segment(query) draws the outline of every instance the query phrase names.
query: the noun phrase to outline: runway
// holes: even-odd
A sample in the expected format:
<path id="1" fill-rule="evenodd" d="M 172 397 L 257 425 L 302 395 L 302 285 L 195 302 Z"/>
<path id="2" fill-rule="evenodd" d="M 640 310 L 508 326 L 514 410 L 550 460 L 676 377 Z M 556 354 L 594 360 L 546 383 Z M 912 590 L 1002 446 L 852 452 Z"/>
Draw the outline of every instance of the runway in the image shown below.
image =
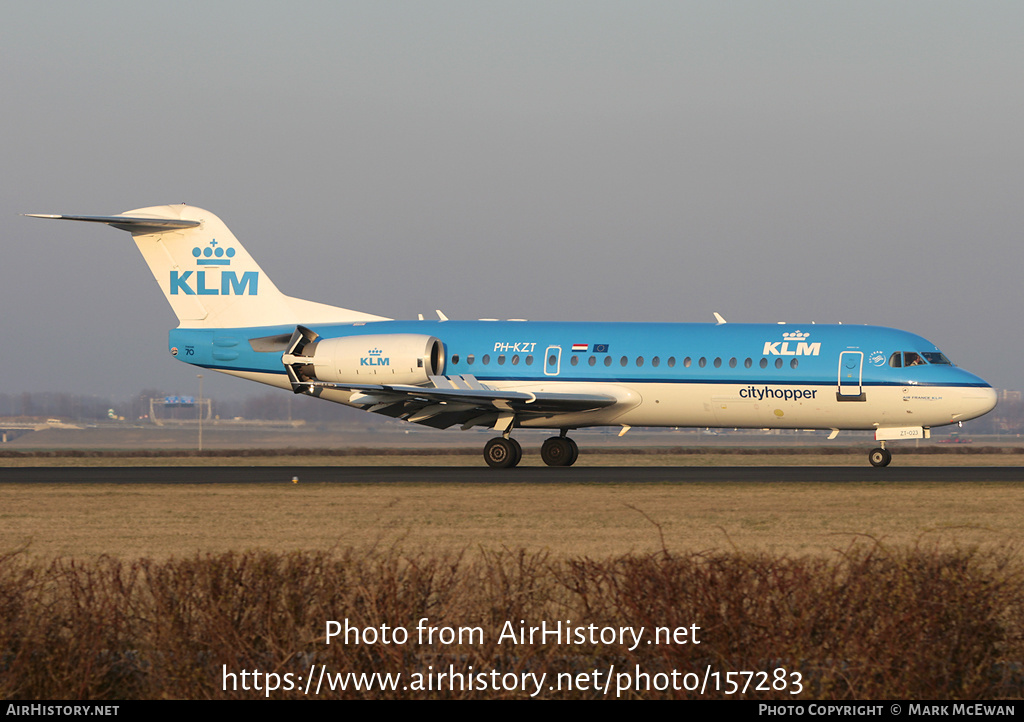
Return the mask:
<path id="1" fill-rule="evenodd" d="M 510 469 L 458 467 L 305 466 L 133 467 L 32 467 L 0 468 L 0 484 L 287 484 L 296 477 L 301 484 L 385 484 L 408 483 L 467 484 L 588 484 L 719 483 L 822 483 L 921 482 L 944 483 L 980 482 L 1024 482 L 1024 467 L 890 467 L 881 469 L 866 466 L 862 467 L 743 467 L 588 467 L 566 468 L 529 467 Z"/>

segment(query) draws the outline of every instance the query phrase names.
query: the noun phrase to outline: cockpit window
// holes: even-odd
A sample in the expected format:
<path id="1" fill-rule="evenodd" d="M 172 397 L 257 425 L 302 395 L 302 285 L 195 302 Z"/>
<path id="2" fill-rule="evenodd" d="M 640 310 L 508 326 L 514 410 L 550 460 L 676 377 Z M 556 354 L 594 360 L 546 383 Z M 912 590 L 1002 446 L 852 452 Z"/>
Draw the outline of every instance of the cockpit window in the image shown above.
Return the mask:
<path id="1" fill-rule="evenodd" d="M 889 366 L 896 368 L 930 364 L 937 364 L 952 365 L 950 361 L 940 352 L 925 352 L 921 353 L 909 352 L 896 352 L 891 355 L 889 359 Z"/>
<path id="2" fill-rule="evenodd" d="M 924 366 L 927 364 L 943 364 L 947 366 L 953 366 L 949 363 L 949 359 L 937 351 L 926 351 L 922 354 L 915 351 L 897 351 L 889 357 L 889 366 L 896 369 L 906 366 Z"/>

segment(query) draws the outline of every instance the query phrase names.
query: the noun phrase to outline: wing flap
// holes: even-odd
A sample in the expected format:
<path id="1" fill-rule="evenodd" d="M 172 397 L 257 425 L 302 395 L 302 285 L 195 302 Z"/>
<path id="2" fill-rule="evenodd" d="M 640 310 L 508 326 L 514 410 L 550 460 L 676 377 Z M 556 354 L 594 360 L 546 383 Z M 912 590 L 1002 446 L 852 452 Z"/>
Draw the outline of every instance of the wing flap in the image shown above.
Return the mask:
<path id="1" fill-rule="evenodd" d="M 603 394 L 537 393 L 480 388 L 474 389 L 425 387 L 401 385 L 350 384 L 313 381 L 309 382 L 299 382 L 301 386 L 351 391 L 364 395 L 367 403 L 379 404 L 387 402 L 418 401 L 436 404 L 442 403 L 457 404 L 483 410 L 499 410 L 528 411 L 538 413 L 561 413 L 594 410 L 616 404 L 617 398 Z M 360 396 L 352 400 L 357 404 L 364 397 Z"/>

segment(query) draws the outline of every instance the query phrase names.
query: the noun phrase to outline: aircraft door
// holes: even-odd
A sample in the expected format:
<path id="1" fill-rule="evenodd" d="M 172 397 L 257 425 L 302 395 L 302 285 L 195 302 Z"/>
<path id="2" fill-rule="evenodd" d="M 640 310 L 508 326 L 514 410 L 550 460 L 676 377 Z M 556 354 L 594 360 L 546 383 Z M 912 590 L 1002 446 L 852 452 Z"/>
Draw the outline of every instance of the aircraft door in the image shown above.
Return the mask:
<path id="1" fill-rule="evenodd" d="M 560 368 L 560 363 L 561 347 L 557 346 L 548 346 L 545 352 L 545 367 L 544 374 L 550 376 L 555 376 L 559 374 Z"/>
<path id="2" fill-rule="evenodd" d="M 863 365 L 864 353 L 859 351 L 842 351 L 839 359 L 837 401 L 865 401 L 866 397 L 863 391 Z"/>

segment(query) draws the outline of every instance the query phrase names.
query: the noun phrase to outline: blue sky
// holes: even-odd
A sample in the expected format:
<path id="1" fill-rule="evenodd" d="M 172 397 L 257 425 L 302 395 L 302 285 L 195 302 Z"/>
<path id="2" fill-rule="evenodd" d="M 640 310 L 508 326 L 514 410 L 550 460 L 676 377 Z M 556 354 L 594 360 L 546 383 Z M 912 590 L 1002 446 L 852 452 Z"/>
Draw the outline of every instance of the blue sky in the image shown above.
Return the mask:
<path id="1" fill-rule="evenodd" d="M 0 393 L 54 389 L 121 396 L 147 386 L 191 394 L 196 370 L 167 357 L 166 333 L 176 322 L 126 233 L 24 218 L 19 213 L 111 214 L 149 205 L 188 202 L 219 214 L 286 294 L 404 319 L 440 308 L 451 318 L 499 317 L 562 320 L 710 321 L 715 310 L 731 321 L 868 323 L 903 328 L 930 338 L 955 361 L 1000 387 L 1024 388 L 1019 312 L 1024 218 L 1024 6 L 1019 3 L 867 2 L 587 2 L 361 2 L 7 3 L 0 39 L 3 146 L 0 311 L 6 341 L 0 351 Z M 210 392 L 242 396 L 259 388 L 227 378 L 208 382 Z"/>

